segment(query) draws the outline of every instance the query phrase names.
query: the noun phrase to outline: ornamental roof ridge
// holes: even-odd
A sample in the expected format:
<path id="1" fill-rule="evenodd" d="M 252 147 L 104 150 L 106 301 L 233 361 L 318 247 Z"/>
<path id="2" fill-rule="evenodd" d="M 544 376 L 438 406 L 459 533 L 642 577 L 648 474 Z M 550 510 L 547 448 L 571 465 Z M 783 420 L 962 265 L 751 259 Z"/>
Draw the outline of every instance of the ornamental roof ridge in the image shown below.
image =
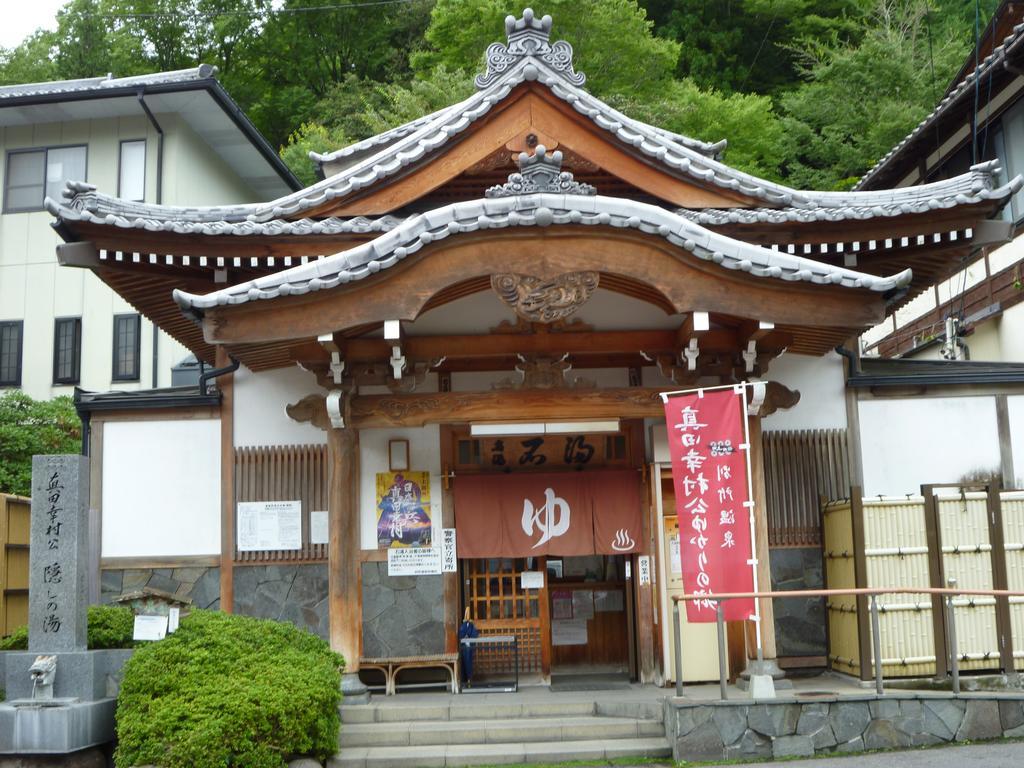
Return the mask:
<path id="1" fill-rule="evenodd" d="M 489 187 L 484 196 L 488 198 L 496 198 L 535 193 L 545 193 L 583 195 L 595 195 L 597 190 L 594 186 L 575 181 L 571 172 L 561 170 L 562 160 L 562 152 L 557 150 L 549 154 L 545 146 L 541 144 L 536 147 L 534 156 L 522 151 L 516 159 L 521 172 L 511 174 L 505 184 Z"/>
<path id="2" fill-rule="evenodd" d="M 174 290 L 173 299 L 189 315 L 196 317 L 202 310 L 324 290 L 364 279 L 394 266 L 431 243 L 459 234 L 516 227 L 545 227 L 553 225 L 593 226 L 635 230 L 662 238 L 702 260 L 711 262 L 725 269 L 746 272 L 756 277 L 883 292 L 908 285 L 913 277 L 910 268 L 886 278 L 754 245 L 707 229 L 671 211 L 652 205 L 622 198 L 541 193 L 514 197 L 481 199 L 454 203 L 412 217 L 371 241 L 321 259 L 203 295 Z"/>
<path id="3" fill-rule="evenodd" d="M 486 53 L 486 73 L 476 76 L 475 83 L 478 89 L 484 89 L 496 82 L 502 75 L 522 60 L 528 58 L 538 58 L 574 85 L 582 86 L 586 79 L 585 75 L 574 71 L 572 46 L 564 40 L 550 43 L 550 32 L 553 24 L 550 14 L 537 19 L 532 8 L 525 8 L 519 20 L 510 14 L 505 20 L 507 43 L 495 42 L 488 47 Z"/>

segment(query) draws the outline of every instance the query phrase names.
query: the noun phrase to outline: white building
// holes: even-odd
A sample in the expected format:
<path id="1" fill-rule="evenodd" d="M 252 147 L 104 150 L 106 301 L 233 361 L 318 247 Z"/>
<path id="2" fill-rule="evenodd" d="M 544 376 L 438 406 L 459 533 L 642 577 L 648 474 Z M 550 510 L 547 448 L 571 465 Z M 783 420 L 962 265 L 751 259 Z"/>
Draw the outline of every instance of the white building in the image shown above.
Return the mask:
<path id="1" fill-rule="evenodd" d="M 36 399 L 71 393 L 73 386 L 96 390 L 133 390 L 170 385 L 172 368 L 189 353 L 180 342 L 158 328 L 106 284 L 105 277 L 82 270 L 60 270 L 54 252 L 60 237 L 51 227 L 52 217 L 44 210 L 44 198 L 59 198 L 66 182 L 79 181 L 128 200 L 169 205 L 238 204 L 274 198 L 298 188 L 300 184 L 215 78 L 216 68 L 204 65 L 194 69 L 126 78 L 107 77 L 0 87 L 0 155 L 3 183 L 0 198 L 0 389 L 17 387 Z M 142 259 L 142 253 L 117 253 L 116 259 Z"/>
<path id="2" fill-rule="evenodd" d="M 1001 182 L 1024 173 L 1024 11 L 1019 4 L 1003 2 L 982 34 L 979 49 L 971 53 L 938 105 L 918 126 L 871 169 L 855 187 L 860 191 L 933 183 L 958 175 L 975 163 L 994 161 L 1000 169 Z M 862 337 L 862 349 L 869 356 L 1016 362 L 1024 362 L 1024 286 L 1021 263 L 1024 256 L 1024 192 L 1018 191 L 980 239 L 975 233 L 972 242 L 994 241 L 992 245 L 979 251 L 964 251 L 951 271 L 936 274 L 932 288 L 901 304 L 889 317 Z M 947 341 L 947 318 L 955 320 L 955 345 Z"/>

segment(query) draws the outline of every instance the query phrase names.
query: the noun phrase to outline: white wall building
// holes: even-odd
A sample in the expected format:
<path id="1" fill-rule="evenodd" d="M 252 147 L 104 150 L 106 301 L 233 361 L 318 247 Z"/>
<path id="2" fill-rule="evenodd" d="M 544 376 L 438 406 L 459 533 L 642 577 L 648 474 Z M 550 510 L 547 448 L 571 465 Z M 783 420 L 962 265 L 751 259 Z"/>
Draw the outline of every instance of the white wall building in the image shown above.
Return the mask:
<path id="1" fill-rule="evenodd" d="M 1022 277 L 1024 254 L 1024 190 L 1018 190 L 994 221 L 960 241 L 974 247 L 959 251 L 960 265 L 950 273 L 937 274 L 932 287 L 901 304 L 885 321 L 862 335 L 862 350 L 872 356 L 1024 362 L 1024 283 Z M 975 164 L 992 161 L 999 165 L 1001 184 L 1024 174 L 1024 51 L 1024 12 L 1019 4 L 1003 2 L 980 37 L 979 50 L 971 53 L 934 111 L 859 181 L 856 190 L 874 190 L 932 183 L 960 174 Z M 955 352 L 947 341 L 946 318 L 952 316 L 958 322 Z"/>
<path id="2" fill-rule="evenodd" d="M 43 205 L 46 197 L 59 198 L 67 181 L 87 182 L 101 191 L 132 200 L 171 205 L 236 204 L 275 198 L 299 187 L 297 180 L 217 81 L 215 68 L 203 65 L 195 69 L 126 78 L 100 78 L 0 87 L 0 161 L 3 183 L 0 200 L 0 390 L 15 387 L 38 399 L 71 393 L 74 386 L 92 390 L 132 390 L 169 386 L 172 368 L 189 353 L 183 345 L 159 329 L 90 271 L 59 269 L 54 249 L 60 240 Z M 113 259 L 139 259 L 141 254 L 113 253 Z"/>

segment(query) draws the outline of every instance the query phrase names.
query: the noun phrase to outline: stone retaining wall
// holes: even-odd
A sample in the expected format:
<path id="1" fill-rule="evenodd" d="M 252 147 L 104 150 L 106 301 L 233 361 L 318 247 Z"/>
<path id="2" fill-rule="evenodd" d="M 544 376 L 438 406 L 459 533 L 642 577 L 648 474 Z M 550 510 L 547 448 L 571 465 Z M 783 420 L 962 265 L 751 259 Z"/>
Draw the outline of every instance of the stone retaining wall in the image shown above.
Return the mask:
<path id="1" fill-rule="evenodd" d="M 282 621 L 289 621 L 326 639 L 329 631 L 328 608 L 328 581 L 326 564 L 298 564 L 294 565 L 271 565 L 235 566 L 233 572 L 234 596 L 234 611 L 239 614 Z"/>
<path id="2" fill-rule="evenodd" d="M 826 614 L 824 598 L 777 598 L 773 600 L 776 641 L 779 656 L 827 656 Z M 781 591 L 824 589 L 821 547 L 775 547 L 770 550 L 771 581 L 773 589 Z"/>
<path id="3" fill-rule="evenodd" d="M 388 576 L 386 562 L 369 562 L 362 564 L 363 655 L 368 657 L 405 656 L 444 653 L 445 645 L 443 579 L 441 575 L 419 576 Z"/>
<path id="4" fill-rule="evenodd" d="M 958 741 L 972 741 L 1009 737 L 1024 737 L 1024 695 L 991 693 L 954 696 L 947 694 L 895 693 L 880 697 L 875 695 L 818 697 L 813 701 L 782 699 L 765 702 L 742 701 L 704 702 L 668 697 L 665 706 L 666 735 L 673 745 L 673 756 L 677 761 L 770 758 L 932 745 Z"/>
<path id="5" fill-rule="evenodd" d="M 124 594 L 138 591 L 147 587 L 171 594 L 184 599 L 190 599 L 195 607 L 205 609 L 220 609 L 220 567 L 182 567 L 178 568 L 137 569 L 102 569 L 101 574 L 101 603 L 109 603 Z"/>

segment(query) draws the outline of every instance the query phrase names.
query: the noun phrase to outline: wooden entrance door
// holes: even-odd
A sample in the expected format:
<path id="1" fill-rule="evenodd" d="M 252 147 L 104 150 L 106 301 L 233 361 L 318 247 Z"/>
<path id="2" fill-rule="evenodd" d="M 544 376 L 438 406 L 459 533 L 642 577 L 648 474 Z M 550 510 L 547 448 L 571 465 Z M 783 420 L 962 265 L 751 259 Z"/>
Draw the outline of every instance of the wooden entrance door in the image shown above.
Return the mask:
<path id="1" fill-rule="evenodd" d="M 626 557 L 622 555 L 594 555 L 581 557 L 548 558 L 549 591 L 552 625 L 552 667 L 555 673 L 630 673 L 631 614 L 630 583 L 626 578 Z"/>
<path id="2" fill-rule="evenodd" d="M 461 560 L 464 606 L 469 611 L 469 616 L 482 636 L 512 634 L 518 638 L 520 672 L 548 677 L 550 667 L 549 623 L 547 589 L 522 589 L 521 574 L 525 571 L 545 571 L 544 558 L 530 557 L 526 558 L 496 558 Z M 510 655 L 496 655 L 488 653 L 477 656 L 475 675 L 507 675 L 512 669 L 513 661 Z"/>

